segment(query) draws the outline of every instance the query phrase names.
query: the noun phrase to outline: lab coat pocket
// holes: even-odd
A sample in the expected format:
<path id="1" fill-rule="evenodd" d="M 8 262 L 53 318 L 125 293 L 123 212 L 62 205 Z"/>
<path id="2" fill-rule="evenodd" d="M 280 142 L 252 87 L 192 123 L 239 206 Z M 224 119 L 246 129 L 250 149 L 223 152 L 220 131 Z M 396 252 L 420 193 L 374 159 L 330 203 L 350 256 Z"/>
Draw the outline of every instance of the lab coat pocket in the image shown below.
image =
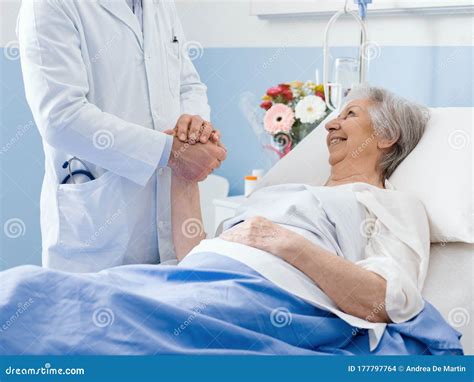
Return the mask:
<path id="1" fill-rule="evenodd" d="M 180 89 L 181 64 L 180 51 L 181 46 L 179 42 L 172 42 L 167 44 L 166 48 L 167 54 L 167 59 L 168 77 L 170 90 L 172 95 L 175 96 L 179 95 Z"/>
<path id="2" fill-rule="evenodd" d="M 119 255 L 123 253 L 128 241 L 128 231 L 125 206 L 122 193 L 122 178 L 109 171 L 93 181 L 79 184 L 59 184 L 57 192 L 59 220 L 59 245 L 72 254 L 100 251 L 106 253 L 114 253 Z"/>

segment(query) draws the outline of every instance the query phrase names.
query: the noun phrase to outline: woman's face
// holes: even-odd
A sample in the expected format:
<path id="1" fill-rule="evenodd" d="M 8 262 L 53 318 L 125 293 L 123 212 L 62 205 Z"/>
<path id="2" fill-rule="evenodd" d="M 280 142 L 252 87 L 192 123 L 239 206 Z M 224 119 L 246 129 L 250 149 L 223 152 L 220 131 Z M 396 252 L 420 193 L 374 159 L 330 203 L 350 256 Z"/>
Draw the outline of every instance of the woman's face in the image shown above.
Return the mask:
<path id="1" fill-rule="evenodd" d="M 342 164 L 354 166 L 354 172 L 361 173 L 375 170 L 382 151 L 385 146 L 383 141 L 378 137 L 373 127 L 368 110 L 372 104 L 370 100 L 366 99 L 358 99 L 350 102 L 344 109 L 338 117 L 328 122 L 325 127 L 328 132 L 327 139 L 327 144 L 329 152 L 329 162 L 331 166 L 342 165 Z"/>

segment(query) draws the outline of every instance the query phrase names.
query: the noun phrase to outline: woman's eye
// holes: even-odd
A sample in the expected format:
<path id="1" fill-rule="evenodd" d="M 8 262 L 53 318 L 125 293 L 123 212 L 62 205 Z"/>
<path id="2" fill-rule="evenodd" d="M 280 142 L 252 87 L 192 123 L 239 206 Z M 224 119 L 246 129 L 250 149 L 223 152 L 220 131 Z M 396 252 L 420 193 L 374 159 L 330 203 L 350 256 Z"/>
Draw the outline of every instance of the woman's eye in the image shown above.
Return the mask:
<path id="1" fill-rule="evenodd" d="M 350 116 L 355 116 L 355 113 L 353 111 L 349 111 L 347 115 Z"/>

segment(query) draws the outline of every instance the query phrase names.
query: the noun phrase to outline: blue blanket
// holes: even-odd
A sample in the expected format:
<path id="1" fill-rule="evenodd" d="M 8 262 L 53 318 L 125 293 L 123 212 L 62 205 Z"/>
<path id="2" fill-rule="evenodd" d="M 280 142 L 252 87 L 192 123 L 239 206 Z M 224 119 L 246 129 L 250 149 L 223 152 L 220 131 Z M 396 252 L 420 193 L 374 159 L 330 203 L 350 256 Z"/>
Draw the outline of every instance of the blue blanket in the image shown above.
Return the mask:
<path id="1" fill-rule="evenodd" d="M 370 353 L 367 331 L 352 327 L 336 316 L 313 306 L 277 287 L 245 265 L 220 255 L 208 253 L 188 257 L 178 266 L 135 265 L 119 267 L 93 274 L 72 274 L 30 266 L 19 267 L 0 273 L 0 355 L 23 354 L 68 355 L 77 354 L 215 354 L 274 354 L 285 355 L 358 354 L 462 354 L 459 333 L 452 329 L 429 303 L 418 316 L 406 323 L 389 325 L 377 349 Z"/>

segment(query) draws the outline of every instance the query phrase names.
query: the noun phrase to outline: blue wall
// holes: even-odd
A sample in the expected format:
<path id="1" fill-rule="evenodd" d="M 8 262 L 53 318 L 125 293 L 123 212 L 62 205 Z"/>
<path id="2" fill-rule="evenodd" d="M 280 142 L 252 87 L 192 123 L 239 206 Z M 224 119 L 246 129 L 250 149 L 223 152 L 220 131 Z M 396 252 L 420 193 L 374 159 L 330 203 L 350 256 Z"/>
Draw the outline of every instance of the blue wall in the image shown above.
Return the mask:
<path id="1" fill-rule="evenodd" d="M 267 88 L 280 82 L 313 79 L 316 67 L 322 72 L 322 52 L 320 48 L 212 48 L 204 50 L 202 57 L 196 60 L 195 64 L 209 89 L 209 97 L 214 125 L 223 132 L 223 139 L 229 150 L 228 159 L 216 173 L 230 179 L 232 195 L 244 192 L 242 178 L 254 168 L 268 168 L 269 164 L 262 152 L 251 127 L 238 105 L 243 96 L 255 95 L 255 105 Z M 24 97 L 19 60 L 6 60 L 2 50 L 0 54 L 1 69 L 0 130 L 0 172 L 1 222 L 0 270 L 22 264 L 41 264 L 41 245 L 39 227 L 39 197 L 43 171 L 43 154 L 39 135 L 32 121 L 32 117 Z M 474 106 L 472 68 L 474 47 L 381 47 L 375 58 L 370 61 L 370 82 L 390 89 L 408 98 L 430 106 Z M 20 231 L 13 231 L 14 225 L 5 226 L 6 221 L 13 218 L 21 219 Z M 354 50 L 347 48 L 335 48 L 332 53 L 334 57 L 347 55 Z"/>

